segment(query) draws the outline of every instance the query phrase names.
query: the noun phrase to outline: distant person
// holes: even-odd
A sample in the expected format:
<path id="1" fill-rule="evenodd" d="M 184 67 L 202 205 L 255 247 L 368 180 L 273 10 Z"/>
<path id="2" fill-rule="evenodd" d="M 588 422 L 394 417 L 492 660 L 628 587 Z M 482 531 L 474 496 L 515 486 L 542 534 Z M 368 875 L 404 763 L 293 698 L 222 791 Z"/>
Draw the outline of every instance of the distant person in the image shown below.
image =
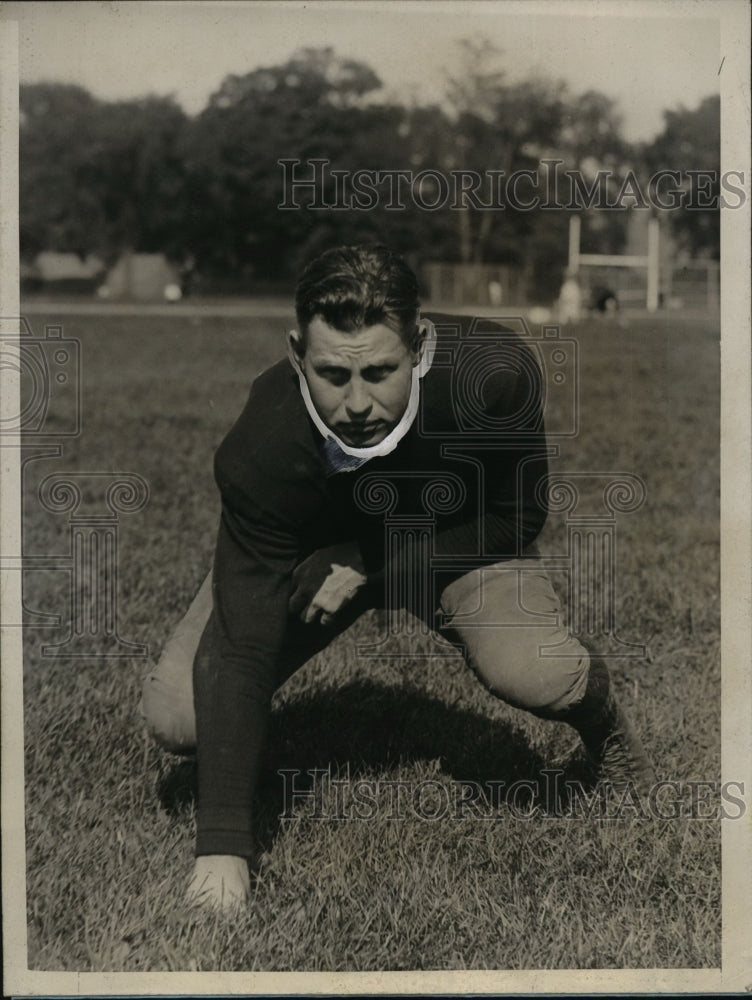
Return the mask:
<path id="1" fill-rule="evenodd" d="M 616 317 L 619 310 L 619 306 L 618 299 L 615 292 L 611 288 L 603 286 L 598 286 L 591 292 L 591 308 L 600 313 L 610 317 Z"/>
<path id="2" fill-rule="evenodd" d="M 582 314 L 582 292 L 575 274 L 570 268 L 565 273 L 565 279 L 560 289 L 557 308 L 559 322 L 563 325 L 580 322 Z"/>
<path id="3" fill-rule="evenodd" d="M 179 276 L 181 296 L 184 298 L 190 296 L 194 290 L 196 274 L 196 265 L 195 260 L 192 256 L 188 256 L 181 263 L 179 267 Z"/>
<path id="4" fill-rule="evenodd" d="M 645 794 L 653 772 L 639 740 L 616 701 L 607 669 L 558 623 L 559 605 L 534 543 L 546 519 L 547 448 L 542 416 L 540 370 L 525 339 L 492 323 L 459 316 L 421 316 L 416 278 L 400 257 L 378 245 L 330 249 L 306 268 L 296 290 L 297 327 L 288 334 L 289 355 L 256 378 L 245 408 L 215 454 L 215 476 L 223 502 L 214 566 L 143 689 L 143 707 L 150 730 L 168 750 L 198 754 L 198 825 L 195 866 L 187 898 L 206 905 L 232 907 L 249 898 L 249 867 L 258 857 L 253 824 L 253 798 L 269 726 L 272 694 L 288 677 L 369 608 L 405 606 L 456 643 L 472 669 L 493 694 L 542 718 L 567 722 L 579 732 L 601 778 Z M 444 454 L 445 440 L 461 441 L 467 419 L 455 396 L 456 362 L 446 360 L 468 334 L 482 331 L 503 347 L 504 362 L 484 370 L 476 420 L 502 431 L 484 431 L 489 446 L 474 451 L 472 463 Z M 385 499 L 399 505 L 399 514 L 424 516 L 430 484 L 438 488 L 435 534 L 430 545 L 406 534 L 401 550 L 385 552 Z"/>

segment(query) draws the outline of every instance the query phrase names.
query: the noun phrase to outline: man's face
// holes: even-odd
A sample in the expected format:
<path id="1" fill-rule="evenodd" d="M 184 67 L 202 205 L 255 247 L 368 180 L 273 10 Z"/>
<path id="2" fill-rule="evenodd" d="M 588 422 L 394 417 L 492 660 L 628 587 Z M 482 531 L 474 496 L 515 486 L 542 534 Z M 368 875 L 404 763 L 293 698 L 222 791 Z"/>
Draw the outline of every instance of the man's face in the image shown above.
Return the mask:
<path id="1" fill-rule="evenodd" d="M 306 340 L 305 353 L 301 356 L 299 335 L 291 334 L 291 345 L 305 376 L 314 406 L 324 423 L 347 445 L 358 448 L 373 446 L 382 441 L 399 422 L 407 407 L 411 390 L 413 369 L 420 359 L 421 352 L 409 349 L 397 332 L 382 324 L 362 328 L 354 333 L 343 333 L 331 327 L 320 317 L 314 317 L 309 326 Z"/>

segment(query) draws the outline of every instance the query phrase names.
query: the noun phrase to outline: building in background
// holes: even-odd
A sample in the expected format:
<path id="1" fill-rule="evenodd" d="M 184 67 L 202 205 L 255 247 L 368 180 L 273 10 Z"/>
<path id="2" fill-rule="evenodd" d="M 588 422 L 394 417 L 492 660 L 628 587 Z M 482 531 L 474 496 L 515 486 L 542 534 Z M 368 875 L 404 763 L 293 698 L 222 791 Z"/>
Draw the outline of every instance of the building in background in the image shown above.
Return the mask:
<path id="1" fill-rule="evenodd" d="M 152 253 L 136 253 L 125 251 L 107 274 L 104 297 L 142 301 L 164 300 L 167 287 L 180 286 L 180 276 L 177 268 L 170 263 L 164 254 Z"/>

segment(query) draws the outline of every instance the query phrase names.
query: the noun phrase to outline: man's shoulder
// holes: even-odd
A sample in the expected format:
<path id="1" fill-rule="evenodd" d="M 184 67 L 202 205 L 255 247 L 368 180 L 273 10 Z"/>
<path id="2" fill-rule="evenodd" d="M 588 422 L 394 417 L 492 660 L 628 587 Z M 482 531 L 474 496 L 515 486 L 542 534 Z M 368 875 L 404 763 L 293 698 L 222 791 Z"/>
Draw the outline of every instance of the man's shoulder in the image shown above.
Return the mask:
<path id="1" fill-rule="evenodd" d="M 287 359 L 283 359 L 258 374 L 252 383 L 247 401 L 241 413 L 226 439 L 230 443 L 240 440 L 245 451 L 263 450 L 271 440 L 280 443 L 286 439 L 294 440 L 301 432 L 305 424 L 303 407 L 295 371 Z"/>
<path id="2" fill-rule="evenodd" d="M 251 385 L 251 393 L 263 394 L 270 392 L 276 392 L 283 396 L 289 393 L 292 395 L 292 391 L 297 384 L 297 380 L 295 370 L 286 356 L 260 372 L 253 381 Z"/>
<path id="3" fill-rule="evenodd" d="M 423 316 L 432 322 L 436 331 L 437 347 L 445 346 L 458 341 L 482 344 L 496 339 L 517 346 L 523 351 L 531 350 L 534 346 L 532 337 L 521 319 L 467 314 L 455 314 L 430 311 Z"/>
<path id="4" fill-rule="evenodd" d="M 424 413 L 427 419 L 434 419 L 442 426 L 451 422 L 449 414 L 458 419 L 461 411 L 511 418 L 518 410 L 530 407 L 537 413 L 541 406 L 543 383 L 541 360 L 533 338 L 521 323 L 500 318 L 432 312 L 425 315 L 436 327 L 436 339 L 432 366 L 424 380 Z"/>
<path id="5" fill-rule="evenodd" d="M 254 380 L 246 403 L 239 417 L 220 445 L 215 455 L 215 474 L 219 487 L 223 492 L 229 489 L 255 493 L 272 484 L 290 484 L 316 474 L 320 462 L 306 410 L 300 393 L 297 376 L 291 364 L 285 359 L 265 370 Z"/>

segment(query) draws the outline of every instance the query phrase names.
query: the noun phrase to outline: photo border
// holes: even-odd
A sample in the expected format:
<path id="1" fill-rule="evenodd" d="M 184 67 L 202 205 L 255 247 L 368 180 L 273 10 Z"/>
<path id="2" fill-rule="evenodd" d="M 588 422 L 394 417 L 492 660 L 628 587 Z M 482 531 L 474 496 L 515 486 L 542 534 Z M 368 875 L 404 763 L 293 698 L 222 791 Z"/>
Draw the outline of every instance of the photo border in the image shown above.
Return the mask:
<path id="1" fill-rule="evenodd" d="M 303 972 L 98 973 L 28 971 L 26 964 L 26 925 L 22 695 L 22 628 L 2 628 L 2 885 L 5 992 L 14 996 L 131 995 L 318 995 L 558 993 L 662 993 L 666 992 L 739 993 L 752 990 L 752 961 L 748 928 L 752 926 L 752 822 L 722 821 L 722 969 L 564 970 L 325 973 Z M 747 200 L 741 208 L 721 213 L 721 323 L 722 441 L 721 446 L 722 780 L 744 781 L 747 800 L 752 789 L 752 671 L 749 664 L 752 645 L 752 545 L 750 522 L 752 427 L 750 404 L 750 104 L 749 63 L 750 8 L 745 2 L 632 2 L 627 8 L 610 3 L 499 0 L 473 3 L 478 10 L 567 12 L 573 16 L 621 16 L 718 18 L 721 26 L 722 170 L 743 170 Z M 18 242 L 18 23 L 1 18 L 0 31 L 0 317 L 20 317 Z M 2 447 L 0 551 L 21 551 L 20 448 Z M 2 609 L 5 620 L 22 621 L 21 572 L 2 570 Z M 19 382 L 16 373 L 0 370 L 0 417 L 19 412 Z M 436 0 L 389 5 L 430 11 Z M 323 10 L 347 6 L 323 1 L 316 6 Z M 384 4 L 364 0 L 358 7 L 377 9 Z M 8 336 L 8 319 L 0 321 L 0 332 Z"/>

